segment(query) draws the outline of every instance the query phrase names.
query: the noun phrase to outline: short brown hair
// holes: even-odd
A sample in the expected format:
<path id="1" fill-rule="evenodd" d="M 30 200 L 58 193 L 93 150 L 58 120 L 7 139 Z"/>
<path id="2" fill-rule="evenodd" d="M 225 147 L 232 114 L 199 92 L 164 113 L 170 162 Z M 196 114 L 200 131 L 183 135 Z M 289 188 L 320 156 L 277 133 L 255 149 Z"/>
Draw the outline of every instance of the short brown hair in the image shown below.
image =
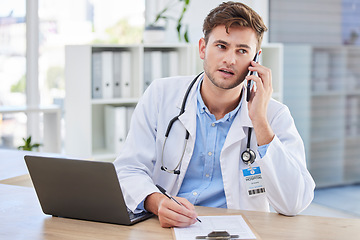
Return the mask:
<path id="1" fill-rule="evenodd" d="M 211 32 L 214 28 L 220 25 L 225 25 L 226 32 L 229 33 L 229 28 L 235 26 L 248 27 L 254 30 L 256 33 L 258 41 L 257 50 L 261 49 L 260 48 L 264 33 L 267 29 L 267 28 L 262 19 L 255 11 L 246 5 L 242 3 L 229 1 L 230 2 L 224 2 L 217 7 L 212 10 L 207 16 L 204 21 L 203 30 L 205 41 L 207 43 Z"/>

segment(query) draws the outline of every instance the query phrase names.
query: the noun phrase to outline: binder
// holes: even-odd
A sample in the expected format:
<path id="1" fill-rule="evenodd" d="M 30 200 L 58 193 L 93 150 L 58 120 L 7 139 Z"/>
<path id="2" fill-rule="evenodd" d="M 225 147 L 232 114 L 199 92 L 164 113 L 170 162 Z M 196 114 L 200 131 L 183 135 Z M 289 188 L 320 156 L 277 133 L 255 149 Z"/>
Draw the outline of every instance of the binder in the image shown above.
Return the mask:
<path id="1" fill-rule="evenodd" d="M 113 96 L 114 98 L 118 98 L 122 97 L 121 94 L 121 66 L 122 68 L 121 61 L 121 52 L 113 52 Z"/>
<path id="2" fill-rule="evenodd" d="M 153 80 L 157 79 L 162 78 L 164 74 L 163 71 L 162 64 L 165 63 L 163 58 L 163 54 L 162 51 L 146 51 L 144 54 L 144 90 L 150 85 Z"/>
<path id="3" fill-rule="evenodd" d="M 121 107 L 117 107 L 109 105 L 105 105 L 105 126 L 106 144 L 106 148 L 111 152 L 118 154 L 123 146 L 127 135 L 127 112 L 126 107 L 122 106 Z"/>
<path id="4" fill-rule="evenodd" d="M 102 94 L 104 99 L 112 98 L 113 96 L 113 52 L 109 51 L 106 51 L 102 52 L 102 84 L 103 90 Z"/>
<path id="5" fill-rule="evenodd" d="M 162 52 L 160 51 L 151 51 L 151 71 L 152 75 L 151 80 L 152 81 L 156 79 L 162 78 Z"/>
<path id="6" fill-rule="evenodd" d="M 127 134 L 129 132 L 131 123 L 131 119 L 135 109 L 135 107 L 128 107 L 126 108 L 127 114 L 126 112 L 127 116 L 127 127 L 126 125 Z"/>
<path id="7" fill-rule="evenodd" d="M 145 51 L 144 54 L 144 92 L 150 84 L 152 80 L 151 67 L 152 64 L 151 59 L 151 52 L 149 51 Z"/>
<path id="8" fill-rule="evenodd" d="M 121 91 L 121 97 L 125 98 L 129 98 L 132 97 L 132 92 L 131 73 L 131 62 L 132 58 L 131 57 L 131 53 L 128 51 L 125 51 L 121 52 L 121 87 L 120 85 Z"/>
<path id="9" fill-rule="evenodd" d="M 94 52 L 96 53 L 92 53 L 92 97 L 93 99 L 97 99 L 102 98 L 102 57 L 100 52 Z"/>
<path id="10" fill-rule="evenodd" d="M 165 51 L 163 52 L 162 53 L 162 77 L 170 77 L 170 68 L 171 64 L 170 59 L 170 53 L 169 51 Z"/>
<path id="11" fill-rule="evenodd" d="M 170 51 L 169 54 L 169 76 L 178 76 L 179 74 L 179 56 L 177 51 Z"/>

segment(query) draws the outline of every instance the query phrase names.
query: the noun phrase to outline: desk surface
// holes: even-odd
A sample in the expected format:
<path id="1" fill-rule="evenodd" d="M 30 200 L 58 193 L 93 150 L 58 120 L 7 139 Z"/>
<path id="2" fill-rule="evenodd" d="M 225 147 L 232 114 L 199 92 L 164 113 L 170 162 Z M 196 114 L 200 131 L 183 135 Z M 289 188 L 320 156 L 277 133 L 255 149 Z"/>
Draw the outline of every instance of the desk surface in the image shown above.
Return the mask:
<path id="1" fill-rule="evenodd" d="M 160 227 L 158 219 L 154 217 L 130 227 L 118 225 L 62 218 L 53 217 L 43 214 L 34 189 L 32 188 L 0 184 L 0 239 L 4 240 L 21 239 L 45 239 L 49 240 L 56 239 L 68 240 L 73 239 L 100 239 L 104 240 L 109 239 L 145 239 L 172 239 L 172 230 Z M 309 240 L 314 239 L 325 239 L 329 240 L 334 239 L 359 239 L 360 229 L 360 219 L 327 218 L 323 217 L 307 216 L 286 217 L 275 213 L 256 212 L 213 208 L 197 207 L 198 215 L 243 214 L 253 228 L 263 240 L 272 239 L 305 239 Z"/>
<path id="2" fill-rule="evenodd" d="M 26 151 L 12 150 L 0 149 L 0 181 L 2 180 L 9 179 L 17 177 L 28 174 L 28 172 L 24 158 L 25 155 L 48 156 L 55 157 L 61 157 L 62 155 L 55 153 L 34 152 Z"/>

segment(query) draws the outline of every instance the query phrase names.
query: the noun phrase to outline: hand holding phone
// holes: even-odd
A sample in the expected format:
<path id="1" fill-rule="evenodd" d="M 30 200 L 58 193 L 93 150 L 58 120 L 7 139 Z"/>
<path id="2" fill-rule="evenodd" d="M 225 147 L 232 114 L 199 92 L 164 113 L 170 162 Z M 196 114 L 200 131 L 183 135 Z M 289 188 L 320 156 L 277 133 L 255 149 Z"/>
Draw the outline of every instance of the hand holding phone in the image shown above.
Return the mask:
<path id="1" fill-rule="evenodd" d="M 251 95 L 251 90 L 253 85 L 253 81 L 252 80 L 248 80 L 247 85 L 247 94 L 246 101 L 249 102 Z M 261 53 L 261 50 L 257 52 L 253 60 L 253 61 L 258 62 L 259 57 Z M 253 75 L 257 72 L 253 71 L 249 71 L 249 74 L 247 75 Z"/>

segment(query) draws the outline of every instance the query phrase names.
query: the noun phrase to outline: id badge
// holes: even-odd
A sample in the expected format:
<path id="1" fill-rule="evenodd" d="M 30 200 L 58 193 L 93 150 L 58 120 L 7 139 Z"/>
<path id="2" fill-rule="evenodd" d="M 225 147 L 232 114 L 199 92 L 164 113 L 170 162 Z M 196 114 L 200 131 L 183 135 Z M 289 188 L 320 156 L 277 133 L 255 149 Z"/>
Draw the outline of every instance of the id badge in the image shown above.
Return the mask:
<path id="1" fill-rule="evenodd" d="M 247 168 L 242 170 L 245 179 L 247 191 L 249 196 L 256 196 L 260 194 L 265 193 L 265 188 L 263 183 L 263 179 L 262 179 L 260 167 L 250 167 L 252 168 Z"/>

